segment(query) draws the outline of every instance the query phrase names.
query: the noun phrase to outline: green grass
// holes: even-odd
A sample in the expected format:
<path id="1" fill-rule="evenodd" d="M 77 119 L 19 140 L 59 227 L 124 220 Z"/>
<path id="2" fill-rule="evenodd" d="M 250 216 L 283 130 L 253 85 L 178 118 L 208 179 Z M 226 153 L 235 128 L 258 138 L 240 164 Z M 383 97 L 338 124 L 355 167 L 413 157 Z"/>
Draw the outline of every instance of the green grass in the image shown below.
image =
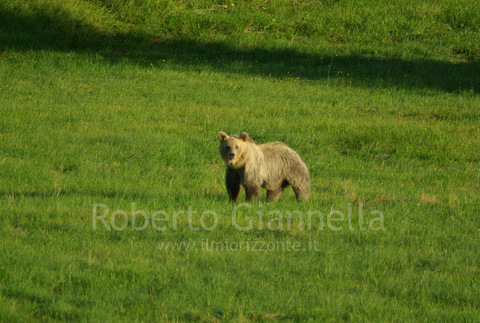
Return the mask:
<path id="1" fill-rule="evenodd" d="M 480 301 L 480 196 L 480 44 L 480 9 L 477 1 L 402 1 L 386 5 L 379 1 L 155 1 L 61 0 L 26 1 L 6 0 L 0 6 L 0 321 L 131 321 L 302 320 L 355 321 L 478 321 Z M 255 229 L 240 232 L 234 225 L 224 185 L 224 166 L 218 153 L 217 133 L 222 130 L 231 134 L 246 131 L 258 142 L 283 141 L 296 150 L 311 170 L 312 192 L 308 203 L 298 204 L 290 188 L 277 204 L 267 204 L 264 190 L 258 202 L 240 209 L 238 220 L 244 226 L 252 216 Z M 134 230 L 144 224 L 142 216 L 129 220 L 125 230 L 108 230 L 101 223 L 93 230 L 93 209 L 96 202 L 109 207 L 108 225 L 114 211 L 144 210 L 150 220 L 159 209 L 170 217 L 163 232 L 155 229 L 150 222 L 145 230 Z M 323 230 L 315 217 L 312 230 L 302 229 L 299 217 L 285 230 L 268 230 L 264 227 L 296 210 L 305 215 L 319 210 L 324 215 Z M 206 243 L 265 243 L 263 247 L 291 243 L 301 244 L 300 250 L 201 250 L 200 245 Z M 350 207 L 353 211 L 352 223 L 335 222 L 341 230 L 332 230 L 325 219 L 333 209 L 347 214 Z M 375 210 L 383 213 L 385 231 L 367 229 Z M 211 216 L 201 216 L 207 209 L 217 214 L 215 230 L 200 229 L 214 224 Z M 364 208 L 364 231 L 358 218 L 359 207 Z M 117 214 L 115 225 L 122 227 L 122 216 Z"/>

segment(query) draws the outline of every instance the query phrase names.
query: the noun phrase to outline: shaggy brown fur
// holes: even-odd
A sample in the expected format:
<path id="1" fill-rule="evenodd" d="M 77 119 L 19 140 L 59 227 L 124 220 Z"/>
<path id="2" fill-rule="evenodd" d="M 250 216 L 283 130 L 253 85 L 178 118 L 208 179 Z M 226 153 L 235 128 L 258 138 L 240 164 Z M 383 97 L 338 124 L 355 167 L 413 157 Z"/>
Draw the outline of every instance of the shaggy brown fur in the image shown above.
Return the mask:
<path id="1" fill-rule="evenodd" d="M 242 185 L 246 192 L 246 197 L 247 201 L 253 200 L 257 199 L 260 187 L 267 188 L 267 199 L 270 201 L 277 201 L 280 197 L 283 191 L 288 185 L 292 186 L 298 201 L 307 200 L 310 192 L 310 181 L 308 169 L 296 152 L 281 142 L 274 142 L 258 145 L 249 137 L 247 133 L 243 132 L 240 137 L 234 136 L 229 137 L 224 132 L 220 132 L 218 136 L 220 140 L 219 151 L 222 158 L 227 165 L 225 182 L 230 199 L 236 202 L 240 194 L 240 189 Z"/>

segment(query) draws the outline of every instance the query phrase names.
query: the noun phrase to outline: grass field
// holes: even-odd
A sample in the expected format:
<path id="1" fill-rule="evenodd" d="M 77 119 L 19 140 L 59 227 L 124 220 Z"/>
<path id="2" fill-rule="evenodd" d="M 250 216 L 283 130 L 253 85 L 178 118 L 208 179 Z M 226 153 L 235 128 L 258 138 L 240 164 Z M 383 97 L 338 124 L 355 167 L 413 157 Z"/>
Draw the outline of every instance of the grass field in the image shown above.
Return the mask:
<path id="1" fill-rule="evenodd" d="M 476 1 L 399 1 L 389 4 L 379 1 L 253 1 L 45 0 L 33 1 L 5 0 L 0 3 L 0 321 L 242 321 L 284 320 L 289 321 L 480 321 L 480 283 L 480 4 Z M 281 140 L 296 150 L 311 170 L 312 191 L 308 202 L 298 204 L 290 188 L 278 203 L 266 203 L 265 190 L 255 204 L 230 204 L 224 185 L 225 166 L 218 153 L 218 131 L 236 134 L 246 131 L 258 143 Z"/>

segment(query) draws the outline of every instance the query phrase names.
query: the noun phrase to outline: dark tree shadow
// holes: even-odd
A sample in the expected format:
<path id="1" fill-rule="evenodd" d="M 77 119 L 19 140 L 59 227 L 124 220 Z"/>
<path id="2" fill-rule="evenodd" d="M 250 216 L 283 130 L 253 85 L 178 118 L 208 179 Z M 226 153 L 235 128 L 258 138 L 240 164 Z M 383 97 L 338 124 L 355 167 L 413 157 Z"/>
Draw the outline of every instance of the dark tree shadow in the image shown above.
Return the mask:
<path id="1" fill-rule="evenodd" d="M 120 61 L 143 66 L 157 65 L 166 62 L 183 66 L 207 67 L 221 71 L 284 78 L 298 78 L 312 80 L 344 78 L 356 85 L 371 87 L 391 87 L 438 90 L 453 93 L 467 91 L 480 92 L 480 61 L 476 60 L 469 62 L 451 63 L 429 60 L 415 60 L 370 58 L 358 56 L 332 56 L 306 53 L 289 49 L 243 49 L 219 42 L 206 42 L 184 39 L 162 41 L 150 36 L 145 36 L 132 33 L 116 34 L 101 33 L 83 22 L 71 18 L 67 12 L 57 10 L 54 15 L 39 12 L 34 15 L 24 15 L 11 11 L 0 3 L 0 49 L 12 49 L 20 51 L 51 50 L 68 52 L 97 53 L 113 64 Z"/>

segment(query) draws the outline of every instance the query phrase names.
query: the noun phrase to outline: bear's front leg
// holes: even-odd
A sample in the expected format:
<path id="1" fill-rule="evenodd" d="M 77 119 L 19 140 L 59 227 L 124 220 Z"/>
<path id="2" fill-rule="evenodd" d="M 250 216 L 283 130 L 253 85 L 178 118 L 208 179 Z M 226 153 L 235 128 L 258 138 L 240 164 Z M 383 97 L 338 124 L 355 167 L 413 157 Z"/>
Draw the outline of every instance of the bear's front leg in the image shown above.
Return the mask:
<path id="1" fill-rule="evenodd" d="M 267 190 L 267 200 L 271 202 L 277 202 L 281 196 L 283 191 L 283 188 L 279 188 L 275 190 Z"/>
<path id="2" fill-rule="evenodd" d="M 252 186 L 245 186 L 246 198 L 247 201 L 256 201 L 259 193 L 259 188 L 260 187 L 251 185 Z"/>
<path id="3" fill-rule="evenodd" d="M 227 191 L 231 200 L 235 202 L 238 200 L 240 193 L 241 183 L 241 179 L 239 174 L 238 171 L 227 167 L 225 181 Z"/>

